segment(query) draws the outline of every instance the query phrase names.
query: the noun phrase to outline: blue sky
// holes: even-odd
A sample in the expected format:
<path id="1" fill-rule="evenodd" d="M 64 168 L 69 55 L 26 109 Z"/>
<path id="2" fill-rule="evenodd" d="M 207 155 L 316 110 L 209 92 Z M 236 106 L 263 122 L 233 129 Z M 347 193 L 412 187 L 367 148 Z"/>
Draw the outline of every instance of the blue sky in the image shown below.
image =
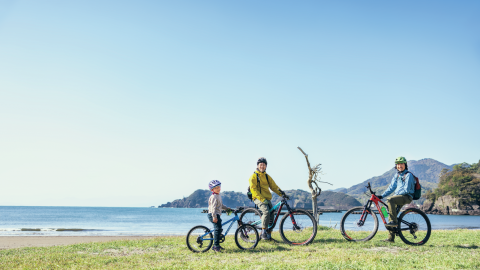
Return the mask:
<path id="1" fill-rule="evenodd" d="M 126 1 L 4 1 L 0 5 L 0 205 L 148 206 L 161 204 L 190 194 L 197 189 L 205 189 L 212 178 L 222 180 L 224 190 L 245 191 L 258 157 L 265 156 L 269 162 L 267 171 L 282 189 L 307 189 L 308 172 L 304 158 L 295 147 L 300 146 L 309 154 L 311 164 L 323 163 L 323 180 L 335 184 L 324 189 L 348 187 L 392 169 L 394 159 L 401 154 L 410 160 L 433 158 L 447 164 L 463 162 L 473 163 L 479 161 L 480 69 L 480 3 L 476 1 L 404 1 L 400 2 L 368 1 L 301 1 Z"/>

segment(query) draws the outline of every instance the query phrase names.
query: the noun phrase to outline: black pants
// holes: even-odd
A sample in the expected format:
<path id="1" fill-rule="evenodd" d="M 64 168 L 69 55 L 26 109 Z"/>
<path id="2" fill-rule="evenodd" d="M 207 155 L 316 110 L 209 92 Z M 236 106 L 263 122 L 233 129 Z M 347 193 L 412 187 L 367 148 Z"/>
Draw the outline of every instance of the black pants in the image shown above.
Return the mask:
<path id="1" fill-rule="evenodd" d="M 213 223 L 214 227 L 214 246 L 219 246 L 219 243 L 222 231 L 222 221 L 220 217 L 221 216 L 217 214 L 217 221 L 215 224 L 213 221 L 212 214 L 209 213 L 208 215 L 208 219 Z"/>

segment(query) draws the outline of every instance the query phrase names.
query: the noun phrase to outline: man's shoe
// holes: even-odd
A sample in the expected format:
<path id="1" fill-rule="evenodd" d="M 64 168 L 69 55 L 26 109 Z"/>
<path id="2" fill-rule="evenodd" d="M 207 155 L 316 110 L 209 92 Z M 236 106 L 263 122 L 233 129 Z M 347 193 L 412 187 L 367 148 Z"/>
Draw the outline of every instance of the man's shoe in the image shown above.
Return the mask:
<path id="1" fill-rule="evenodd" d="M 388 223 L 384 226 L 389 227 L 396 227 L 399 225 L 395 222 L 392 221 Z"/>
<path id="2" fill-rule="evenodd" d="M 266 230 L 262 230 L 260 238 L 263 240 L 269 240 Z"/>
<path id="3" fill-rule="evenodd" d="M 386 239 L 381 241 L 384 241 L 382 242 L 394 243 L 394 240 L 392 239 Z"/>
<path id="4" fill-rule="evenodd" d="M 212 250 L 216 252 L 220 252 L 221 251 L 221 247 L 219 246 L 214 246 L 213 245 Z"/>

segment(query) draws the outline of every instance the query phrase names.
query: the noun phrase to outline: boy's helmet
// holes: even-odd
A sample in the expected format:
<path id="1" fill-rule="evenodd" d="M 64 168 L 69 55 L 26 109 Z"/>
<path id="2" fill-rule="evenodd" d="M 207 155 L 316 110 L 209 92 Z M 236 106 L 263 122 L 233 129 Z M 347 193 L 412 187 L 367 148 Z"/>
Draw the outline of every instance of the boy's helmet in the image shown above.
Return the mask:
<path id="1" fill-rule="evenodd" d="M 399 157 L 395 160 L 395 164 L 407 163 L 406 159 L 404 158 L 406 157 Z"/>
<path id="2" fill-rule="evenodd" d="M 257 166 L 259 163 L 265 163 L 265 165 L 267 165 L 267 161 L 264 157 L 260 157 L 257 162 Z"/>
<path id="3" fill-rule="evenodd" d="M 221 185 L 221 182 L 218 180 L 213 180 L 209 182 L 209 189 L 211 190 L 216 187 Z"/>

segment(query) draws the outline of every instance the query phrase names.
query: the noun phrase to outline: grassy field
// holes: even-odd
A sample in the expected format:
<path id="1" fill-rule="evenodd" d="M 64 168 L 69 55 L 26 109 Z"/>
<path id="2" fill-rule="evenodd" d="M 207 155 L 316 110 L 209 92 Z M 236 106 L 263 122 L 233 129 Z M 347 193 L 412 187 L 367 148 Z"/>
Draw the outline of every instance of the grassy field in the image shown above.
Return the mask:
<path id="1" fill-rule="evenodd" d="M 428 243 L 419 247 L 407 246 L 398 237 L 395 244 L 385 243 L 381 241 L 387 237 L 386 232 L 380 232 L 371 241 L 359 243 L 346 242 L 337 230 L 323 228 L 319 230 L 316 238 L 310 246 L 290 246 L 282 243 L 278 234 L 273 237 L 280 242 L 260 242 L 254 251 L 242 251 L 237 248 L 232 237 L 228 237 L 223 245 L 227 249 L 221 253 L 210 251 L 200 254 L 193 253 L 186 248 L 185 237 L 161 237 L 135 241 L 119 241 L 50 247 L 12 249 L 0 251 L 0 269 L 24 268 L 31 269 L 48 269 L 67 268 L 82 269 L 86 268 L 103 269 L 131 269 L 135 268 L 160 269 L 300 269 L 408 269 L 416 268 L 423 269 L 480 269 L 480 230 L 471 230 L 433 231 Z"/>

